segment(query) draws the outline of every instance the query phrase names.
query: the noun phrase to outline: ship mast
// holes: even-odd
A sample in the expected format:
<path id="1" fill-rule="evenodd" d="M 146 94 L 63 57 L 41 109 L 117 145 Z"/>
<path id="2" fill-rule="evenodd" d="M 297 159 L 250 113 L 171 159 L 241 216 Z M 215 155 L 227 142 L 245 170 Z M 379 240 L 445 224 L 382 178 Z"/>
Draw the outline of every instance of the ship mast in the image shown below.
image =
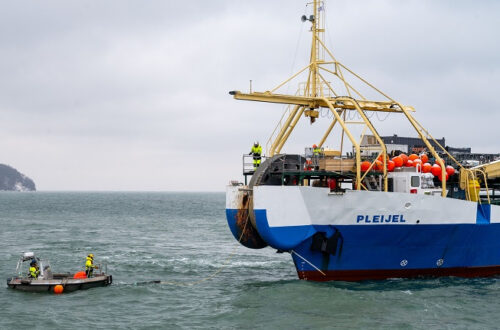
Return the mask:
<path id="1" fill-rule="evenodd" d="M 245 93 L 238 91 L 230 91 L 235 99 L 283 104 L 288 104 L 289 108 L 273 133 L 268 144 L 267 155 L 271 156 L 278 155 L 302 116 L 309 117 L 312 124 L 319 116 L 317 109 L 324 108 L 329 109 L 333 115 L 333 120 L 317 145 L 322 146 L 336 125 L 340 125 L 342 130 L 341 150 L 344 142 L 343 138 L 345 133 L 353 146 L 356 159 L 356 190 L 368 189 L 362 184 L 363 180 L 375 164 L 375 159 L 366 173 L 361 173 L 361 141 L 364 133 L 358 141 L 347 125 L 360 123 L 346 120 L 345 112 L 354 111 L 361 117 L 365 130 L 369 130 L 380 146 L 380 153 L 383 163 L 383 175 L 384 191 L 388 191 L 387 168 L 387 150 L 385 144 L 365 112 L 371 111 L 403 114 L 414 128 L 430 152 L 441 165 L 443 177 L 447 177 L 444 162 L 437 153 L 429 140 L 431 140 L 445 152 L 447 152 L 416 120 L 410 113 L 415 111 L 413 107 L 403 105 L 393 99 L 337 60 L 332 53 L 326 46 L 324 40 L 324 16 L 325 10 L 324 1 L 315 0 L 311 3 L 313 7 L 313 14 L 309 16 L 302 16 L 302 22 L 310 21 L 311 25 L 312 40 L 309 64 L 272 89 L 264 92 L 253 92 Z M 294 94 L 282 94 L 277 91 L 300 76 L 307 74 L 306 84 Z M 355 83 L 374 91 L 385 100 L 380 101 L 368 100 L 361 93 L 359 88 L 355 87 Z M 343 88 L 339 89 L 334 88 L 329 78 L 337 79 Z M 446 181 L 442 180 L 442 196 L 446 197 Z M 348 73 L 353 78 L 354 82 L 347 81 L 344 77 L 344 73 Z"/>
<path id="2" fill-rule="evenodd" d="M 318 90 L 320 83 L 318 73 L 318 63 L 323 62 L 319 55 L 319 35 L 320 31 L 324 32 L 324 28 L 322 31 L 319 26 L 321 21 L 319 13 L 319 0 L 314 0 L 314 12 L 313 16 L 308 19 L 313 23 L 311 28 L 312 32 L 312 42 L 310 64 L 311 81 L 310 96 L 316 97 L 319 95 Z"/>

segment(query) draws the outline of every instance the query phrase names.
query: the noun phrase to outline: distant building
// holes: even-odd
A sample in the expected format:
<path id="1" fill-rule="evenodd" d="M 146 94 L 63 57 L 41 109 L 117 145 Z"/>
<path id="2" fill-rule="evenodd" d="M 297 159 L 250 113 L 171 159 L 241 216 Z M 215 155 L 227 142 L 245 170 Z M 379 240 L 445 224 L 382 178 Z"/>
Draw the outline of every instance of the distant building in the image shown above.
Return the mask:
<path id="1" fill-rule="evenodd" d="M 429 140 L 430 144 L 435 148 L 436 152 L 444 159 L 448 158 L 445 152 L 440 148 L 436 142 L 443 146 L 447 152 L 451 154 L 456 160 L 464 163 L 468 161 L 477 161 L 480 163 L 490 162 L 500 158 L 500 154 L 494 154 L 472 153 L 471 147 L 461 147 L 461 148 L 446 146 L 445 138 L 435 140 Z M 400 137 L 396 135 L 391 136 L 380 136 L 386 146 L 388 154 L 396 155 L 400 153 L 412 154 L 411 153 L 419 154 L 423 152 L 428 152 L 427 148 L 421 139 L 416 137 Z M 371 135 L 365 135 L 362 140 L 360 146 L 361 156 L 368 157 L 372 157 L 376 156 L 380 153 L 381 149 L 375 137 Z"/>
<path id="2" fill-rule="evenodd" d="M 472 152 L 470 147 L 468 148 L 459 148 L 451 147 L 447 146 L 445 149 L 451 154 L 453 155 L 456 154 L 469 154 Z"/>
<path id="3" fill-rule="evenodd" d="M 420 138 L 414 137 L 400 137 L 395 134 L 392 136 L 383 136 L 381 137 L 385 144 L 389 144 L 404 145 L 408 146 L 408 153 L 414 153 L 418 154 L 422 152 L 427 150 L 426 146 Z M 435 139 L 441 146 L 445 146 L 445 139 L 444 137 L 441 139 Z M 439 149 L 439 147 L 433 140 L 429 140 L 430 143 L 434 148 Z"/>

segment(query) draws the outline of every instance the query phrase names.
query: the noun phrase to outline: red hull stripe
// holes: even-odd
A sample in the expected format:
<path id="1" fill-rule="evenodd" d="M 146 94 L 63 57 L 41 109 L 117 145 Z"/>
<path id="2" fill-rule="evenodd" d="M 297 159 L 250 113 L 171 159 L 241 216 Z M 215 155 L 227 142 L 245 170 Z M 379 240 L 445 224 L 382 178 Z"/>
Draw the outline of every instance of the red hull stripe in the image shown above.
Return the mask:
<path id="1" fill-rule="evenodd" d="M 377 270 L 339 270 L 323 271 L 325 275 L 322 274 L 318 271 L 298 271 L 299 278 L 304 280 L 319 281 L 351 281 L 374 280 L 381 280 L 391 278 L 404 278 L 427 277 L 433 277 L 452 276 L 469 278 L 476 277 L 489 277 L 497 275 L 500 275 L 500 266 L 490 266 L 486 267 L 474 267 L 440 268 L 418 269 Z"/>

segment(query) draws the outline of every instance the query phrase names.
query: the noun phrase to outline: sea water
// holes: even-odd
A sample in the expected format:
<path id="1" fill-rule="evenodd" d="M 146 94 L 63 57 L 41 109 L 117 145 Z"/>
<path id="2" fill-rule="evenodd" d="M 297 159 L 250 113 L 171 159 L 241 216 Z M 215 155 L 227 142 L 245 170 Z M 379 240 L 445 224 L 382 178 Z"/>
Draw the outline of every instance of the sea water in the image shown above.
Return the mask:
<path id="1" fill-rule="evenodd" d="M 251 250 L 240 246 L 231 234 L 225 220 L 225 197 L 223 193 L 135 193 L 51 192 L 19 193 L 1 192 L 0 200 L 0 273 L 4 286 L 0 291 L 0 329 L 66 329 L 70 328 L 137 329 L 173 329 L 177 328 L 250 329 L 259 328 L 278 329 L 483 329 L 500 327 L 500 282 L 498 278 L 478 279 L 443 278 L 435 279 L 373 281 L 356 283 L 339 282 L 317 283 L 298 280 L 290 255 L 274 253 L 273 249 Z M 42 258 L 50 260 L 54 272 L 75 272 L 84 269 L 86 255 L 93 252 L 97 263 L 106 263 L 113 280 L 112 286 L 59 295 L 44 293 L 26 293 L 6 288 L 6 278 L 13 275 L 18 258 L 24 251 L 32 251 Z M 158 280 L 174 284 L 146 283 Z"/>

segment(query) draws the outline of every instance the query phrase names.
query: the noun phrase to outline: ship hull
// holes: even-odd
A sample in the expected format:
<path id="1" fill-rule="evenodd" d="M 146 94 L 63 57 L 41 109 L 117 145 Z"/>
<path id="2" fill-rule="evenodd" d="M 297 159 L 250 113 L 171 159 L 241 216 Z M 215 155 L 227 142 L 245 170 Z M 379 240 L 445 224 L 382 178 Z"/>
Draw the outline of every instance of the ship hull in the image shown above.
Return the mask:
<path id="1" fill-rule="evenodd" d="M 329 281 L 350 281 L 381 280 L 401 278 L 417 278 L 452 277 L 474 278 L 477 277 L 490 277 L 500 275 L 500 266 L 491 266 L 489 267 L 461 267 L 418 269 L 404 269 L 382 270 L 350 270 L 346 271 L 332 270 L 326 270 L 323 275 L 317 271 L 302 271 L 296 270 L 300 279 L 320 282 Z"/>
<path id="2" fill-rule="evenodd" d="M 428 276 L 447 276 L 478 277 L 500 275 L 500 207 L 447 198 L 411 194 L 358 191 L 351 191 L 341 194 L 331 194 L 328 189 L 308 187 L 266 186 L 255 186 L 253 192 L 255 226 L 260 238 L 273 248 L 291 253 L 299 278 L 307 280 L 322 281 L 334 280 L 351 281 Z M 234 217 L 242 210 L 233 207 L 238 203 L 231 198 L 236 194 L 228 189 L 226 212 L 229 226 L 238 239 Z"/>

